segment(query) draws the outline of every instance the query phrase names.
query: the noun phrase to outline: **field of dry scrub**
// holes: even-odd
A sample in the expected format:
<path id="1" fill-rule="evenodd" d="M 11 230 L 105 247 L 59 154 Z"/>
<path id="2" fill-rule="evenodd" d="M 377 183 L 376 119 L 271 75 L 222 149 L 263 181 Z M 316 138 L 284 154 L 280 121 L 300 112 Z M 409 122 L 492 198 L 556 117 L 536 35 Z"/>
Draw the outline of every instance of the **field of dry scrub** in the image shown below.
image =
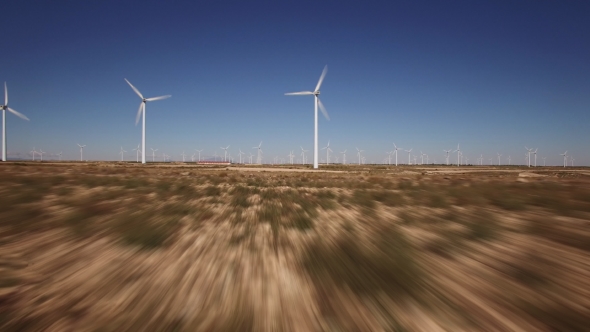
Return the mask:
<path id="1" fill-rule="evenodd" d="M 513 173 L 491 169 L 474 173 L 429 172 L 408 167 L 332 167 L 333 173 L 284 171 L 276 172 L 253 168 L 177 167 L 144 166 L 112 163 L 72 164 L 9 163 L 0 165 L 0 331 L 586 331 L 590 323 L 590 176 L 579 172 L 546 168 L 536 176 L 512 166 Z"/>

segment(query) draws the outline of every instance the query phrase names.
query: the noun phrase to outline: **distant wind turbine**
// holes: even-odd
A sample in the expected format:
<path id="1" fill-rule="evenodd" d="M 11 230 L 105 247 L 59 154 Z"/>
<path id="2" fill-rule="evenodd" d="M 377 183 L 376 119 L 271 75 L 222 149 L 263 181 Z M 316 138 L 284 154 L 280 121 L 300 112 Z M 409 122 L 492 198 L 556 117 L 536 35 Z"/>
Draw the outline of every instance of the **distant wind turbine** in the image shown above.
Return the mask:
<path id="1" fill-rule="evenodd" d="M 328 143 L 326 147 L 322 148 L 322 150 L 326 149 L 326 165 L 329 164 L 329 152 L 332 151 L 329 146 L 330 146 L 330 141 L 328 141 Z"/>
<path id="2" fill-rule="evenodd" d="M 453 150 L 444 150 L 442 151 L 446 152 L 446 164 L 449 165 L 449 153 Z"/>
<path id="3" fill-rule="evenodd" d="M 229 149 L 230 145 L 228 145 L 228 146 L 224 148 L 225 147 L 219 147 L 224 150 L 224 162 L 226 162 L 227 156 L 227 150 Z"/>
<path id="4" fill-rule="evenodd" d="M 498 164 L 500 167 L 501 163 L 501 158 L 502 154 L 497 153 L 498 159 Z"/>
<path id="5" fill-rule="evenodd" d="M 365 150 L 360 150 L 357 148 L 356 148 L 358 156 L 359 162 L 359 166 L 361 163 L 361 153 Z"/>
<path id="6" fill-rule="evenodd" d="M 133 90 L 142 100 L 140 104 L 138 112 L 136 116 L 136 125 L 138 124 L 140 116 L 143 114 L 142 121 L 142 164 L 146 164 L 145 157 L 145 133 L 146 113 L 145 115 L 146 102 L 156 101 L 159 100 L 166 99 L 171 97 L 171 95 L 167 95 L 163 96 L 148 98 L 144 98 L 137 88 L 135 88 L 126 78 L 125 80 Z"/>
<path id="7" fill-rule="evenodd" d="M 83 148 L 87 146 L 85 145 L 76 144 L 79 146 L 81 155 L 80 160 L 81 161 L 83 161 Z"/>
<path id="8" fill-rule="evenodd" d="M 319 90 L 327 72 L 327 64 L 322 73 L 314 91 L 306 91 L 290 93 L 286 93 L 285 95 L 314 95 L 314 103 L 315 107 L 314 116 L 315 121 L 314 130 L 314 159 L 313 168 L 316 169 L 318 168 L 318 107 L 322 112 L 325 118 L 329 121 L 329 116 L 325 108 L 319 98 L 320 90 Z"/>
<path id="9" fill-rule="evenodd" d="M 185 162 L 185 157 L 186 155 L 184 151 L 183 150 L 182 154 L 180 154 L 182 157 L 182 161 Z"/>
<path id="10" fill-rule="evenodd" d="M 139 162 L 138 155 L 139 157 L 140 149 L 140 145 L 138 144 L 137 148 L 134 148 L 133 151 L 136 151 L 136 162 Z"/>
<path id="11" fill-rule="evenodd" d="M 121 158 L 121 163 L 124 159 L 124 153 L 128 151 L 125 151 L 122 147 L 122 145 L 120 150 Z"/>
<path id="12" fill-rule="evenodd" d="M 262 164 L 262 150 L 261 148 L 262 140 L 257 147 L 253 147 L 253 149 L 257 149 L 257 164 Z"/>
<path id="13" fill-rule="evenodd" d="M 398 148 L 395 143 L 393 143 L 394 147 L 395 157 L 395 165 L 398 166 L 398 150 L 402 149 L 400 148 Z"/>
<path id="14" fill-rule="evenodd" d="M 38 152 L 41 157 L 40 161 L 43 161 L 43 154 L 47 152 L 43 152 L 40 148 L 39 152 Z"/>
<path id="15" fill-rule="evenodd" d="M 457 166 L 459 167 L 460 163 L 460 159 L 461 155 L 460 145 L 458 144 L 457 150 L 456 150 L 452 152 L 457 152 L 458 154 L 458 162 Z"/>
<path id="16" fill-rule="evenodd" d="M 565 151 L 563 154 L 559 154 L 564 157 L 564 169 L 567 165 L 567 152 L 569 151 Z"/>
<path id="17" fill-rule="evenodd" d="M 346 160 L 345 157 L 346 159 L 346 154 L 347 150 L 345 150 L 340 153 L 343 155 L 342 164 L 346 164 Z"/>
<path id="18" fill-rule="evenodd" d="M 530 155 L 533 149 L 532 148 L 530 149 L 525 146 L 526 151 L 527 149 L 528 157 L 528 167 L 531 167 L 531 162 Z"/>
<path id="19" fill-rule="evenodd" d="M 150 148 L 152 151 L 152 162 L 156 161 L 155 160 L 155 152 L 159 150 L 157 149 Z M 142 151 L 142 163 L 145 158 L 143 157 L 144 155 Z"/>
<path id="20" fill-rule="evenodd" d="M 7 154 L 6 126 L 6 110 L 27 121 L 30 120 L 24 115 L 9 107 L 8 106 L 7 86 L 5 81 L 5 96 L 4 105 L 0 105 L 0 107 L 2 110 L 2 161 L 7 161 L 6 152 Z"/>
<path id="21" fill-rule="evenodd" d="M 411 165 L 411 151 L 414 149 L 412 148 L 408 150 L 403 150 L 406 152 L 408 152 L 408 165 Z"/>

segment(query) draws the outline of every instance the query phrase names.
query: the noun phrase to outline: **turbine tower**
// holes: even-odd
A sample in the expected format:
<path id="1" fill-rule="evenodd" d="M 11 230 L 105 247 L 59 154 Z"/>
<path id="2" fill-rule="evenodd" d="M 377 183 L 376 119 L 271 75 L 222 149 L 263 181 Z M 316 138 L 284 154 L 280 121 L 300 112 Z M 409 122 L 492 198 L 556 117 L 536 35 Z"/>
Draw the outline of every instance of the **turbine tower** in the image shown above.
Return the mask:
<path id="1" fill-rule="evenodd" d="M 563 154 L 559 154 L 564 157 L 564 169 L 567 165 L 567 152 L 569 151 L 565 151 Z"/>
<path id="2" fill-rule="evenodd" d="M 342 152 L 341 153 L 343 156 L 342 163 L 343 165 L 346 164 L 346 160 L 345 157 L 346 159 L 346 154 L 347 150 L 345 150 Z"/>
<path id="3" fill-rule="evenodd" d="M 306 91 L 290 93 L 286 93 L 285 95 L 314 95 L 314 106 L 315 104 L 314 113 L 314 159 L 313 168 L 316 169 L 318 168 L 318 107 L 322 112 L 325 118 L 329 121 L 329 116 L 325 108 L 319 98 L 320 90 L 319 90 L 323 80 L 327 72 L 327 64 L 322 73 L 314 91 Z"/>
<path id="4" fill-rule="evenodd" d="M 537 162 L 536 164 L 537 157 L 537 153 L 538 149 L 537 147 L 533 153 L 534 155 L 534 167 L 537 167 Z"/>
<path id="5" fill-rule="evenodd" d="M 184 151 L 183 150 L 182 154 L 180 154 L 182 157 L 183 158 L 182 161 L 185 162 L 185 157 L 186 155 Z"/>
<path id="6" fill-rule="evenodd" d="M 124 157 L 124 153 L 128 151 L 125 151 L 122 147 L 122 145 L 120 151 L 121 157 L 121 162 L 123 161 Z"/>
<path id="7" fill-rule="evenodd" d="M 224 150 L 224 162 L 226 162 L 227 156 L 227 150 L 228 150 L 230 145 L 228 145 L 228 146 L 224 148 L 225 147 L 219 147 Z"/>
<path id="8" fill-rule="evenodd" d="M 257 147 L 253 147 L 253 149 L 257 149 L 257 164 L 262 164 L 262 152 L 261 148 L 262 140 Z"/>
<path id="9" fill-rule="evenodd" d="M 24 115 L 9 107 L 8 106 L 7 86 L 5 81 L 5 96 L 4 105 L 0 105 L 0 107 L 2 110 L 2 161 L 6 161 L 7 159 L 6 155 L 7 151 L 6 130 L 6 110 L 27 121 L 30 120 Z"/>
<path id="10" fill-rule="evenodd" d="M 87 146 L 85 145 L 76 144 L 79 146 L 81 155 L 80 160 L 81 161 L 83 161 L 83 148 Z"/>
<path id="11" fill-rule="evenodd" d="M 139 157 L 140 149 L 140 145 L 138 144 L 137 148 L 134 148 L 133 151 L 136 151 L 136 162 L 139 162 L 138 155 Z"/>
<path id="12" fill-rule="evenodd" d="M 453 150 L 444 150 L 442 151 L 446 152 L 446 164 L 449 165 L 449 153 Z"/>
<path id="13" fill-rule="evenodd" d="M 532 148 L 530 149 L 525 146 L 526 151 L 527 149 L 528 157 L 528 167 L 531 167 L 531 164 L 530 155 L 533 149 Z"/>
<path id="14" fill-rule="evenodd" d="M 405 150 L 403 151 L 408 152 L 408 165 L 411 165 L 411 152 L 413 148 L 409 149 L 411 150 Z"/>
<path id="15" fill-rule="evenodd" d="M 397 158 L 398 152 L 396 152 L 402 148 L 398 148 L 395 143 L 393 143 L 394 147 L 395 157 L 395 165 L 398 166 L 398 160 Z"/>
<path id="16" fill-rule="evenodd" d="M 156 161 L 155 160 L 155 152 L 159 150 L 157 149 L 150 148 L 152 151 L 152 162 Z M 144 163 L 144 159 L 146 158 L 143 157 L 144 155 L 143 151 L 142 154 L 142 163 Z"/>
<path id="17" fill-rule="evenodd" d="M 326 147 L 322 148 L 322 150 L 326 149 L 327 156 L 326 159 L 326 165 L 329 164 L 329 152 L 333 151 L 329 148 L 330 142 L 329 140 L 328 143 Z"/>
<path id="18" fill-rule="evenodd" d="M 361 153 L 365 150 L 360 150 L 357 148 L 356 148 L 359 161 L 358 163 L 360 166 L 361 162 Z"/>
<path id="19" fill-rule="evenodd" d="M 200 163 L 201 159 L 200 155 L 203 150 L 197 150 L 195 149 L 196 152 L 198 152 L 198 160 Z"/>
<path id="20" fill-rule="evenodd" d="M 501 163 L 501 158 L 502 154 L 497 153 L 498 159 L 498 164 L 500 167 Z"/>
<path id="21" fill-rule="evenodd" d="M 169 98 L 172 95 L 167 95 L 163 96 L 148 98 L 144 98 L 140 92 L 126 79 L 125 80 L 130 86 L 133 90 L 142 100 L 140 104 L 138 112 L 136 116 L 136 125 L 138 124 L 140 116 L 143 114 L 142 121 L 142 164 L 146 164 L 145 157 L 145 127 L 146 117 L 145 112 L 146 102 L 155 101 Z"/>
<path id="22" fill-rule="evenodd" d="M 310 150 L 305 150 L 300 146 L 302 153 L 301 151 L 302 157 L 302 165 L 305 164 L 305 153 L 309 151 Z"/>
<path id="23" fill-rule="evenodd" d="M 458 154 L 458 162 L 457 164 L 458 168 L 460 164 L 460 160 L 461 152 L 459 142 L 458 145 L 457 150 L 456 150 L 452 152 L 457 152 Z"/>

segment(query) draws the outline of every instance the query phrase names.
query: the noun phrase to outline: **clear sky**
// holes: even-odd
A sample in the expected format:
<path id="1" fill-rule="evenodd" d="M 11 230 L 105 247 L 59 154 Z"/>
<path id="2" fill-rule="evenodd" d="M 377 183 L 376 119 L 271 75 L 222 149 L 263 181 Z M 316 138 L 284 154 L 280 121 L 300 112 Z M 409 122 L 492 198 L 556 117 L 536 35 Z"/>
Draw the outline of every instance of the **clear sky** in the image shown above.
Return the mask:
<path id="1" fill-rule="evenodd" d="M 458 142 L 471 163 L 482 153 L 487 161 L 498 153 L 512 156 L 512 162 L 524 163 L 525 146 L 539 149 L 538 157 L 547 157 L 547 164 L 563 164 L 559 154 L 568 150 L 577 165 L 590 165 L 590 4 L 586 1 L 315 1 L 19 1 L 4 2 L 0 60 L 0 81 L 8 82 L 9 106 L 31 118 L 29 123 L 7 113 L 8 152 L 25 154 L 34 148 L 53 153 L 63 151 L 64 159 L 79 159 L 78 143 L 87 145 L 84 156 L 92 160 L 118 160 L 120 145 L 129 151 L 124 158 L 136 160 L 131 150 L 141 142 L 141 126 L 134 124 L 140 100 L 124 81 L 125 77 L 147 97 L 171 94 L 172 98 L 147 104 L 147 148 L 157 148 L 178 160 L 183 150 L 204 149 L 203 157 L 223 152 L 219 147 L 230 145 L 230 152 L 235 158 L 239 148 L 250 154 L 261 140 L 266 163 L 278 155 L 285 159 L 291 149 L 299 156 L 301 146 L 310 151 L 313 147 L 313 96 L 284 96 L 286 92 L 313 90 L 325 64 L 329 70 L 321 89 L 321 98 L 332 120 L 319 119 L 320 148 L 330 140 L 335 153 L 348 149 L 347 160 L 353 161 L 355 147 L 365 150 L 366 162 L 381 162 L 395 142 L 400 147 L 424 152 L 441 163 L 445 149 L 456 148 Z M 407 152 L 399 160 L 407 162 Z"/>

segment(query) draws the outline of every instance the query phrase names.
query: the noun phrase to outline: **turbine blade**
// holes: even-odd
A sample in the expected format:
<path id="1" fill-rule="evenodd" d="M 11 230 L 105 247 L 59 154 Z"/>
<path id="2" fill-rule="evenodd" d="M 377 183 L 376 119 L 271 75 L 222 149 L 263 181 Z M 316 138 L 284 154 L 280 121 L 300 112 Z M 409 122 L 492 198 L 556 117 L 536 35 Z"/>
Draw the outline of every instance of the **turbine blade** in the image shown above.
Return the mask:
<path id="1" fill-rule="evenodd" d="M 6 81 L 4 85 L 5 89 L 4 88 L 5 92 L 5 101 L 4 105 L 8 105 L 8 99 L 7 92 L 7 88 Z"/>
<path id="2" fill-rule="evenodd" d="M 136 117 L 136 122 L 135 124 L 137 125 L 139 121 L 141 113 L 142 113 L 142 109 L 144 109 L 144 105 L 145 105 L 143 101 L 140 104 Z"/>
<path id="3" fill-rule="evenodd" d="M 28 121 L 30 120 L 24 115 L 11 108 L 7 107 L 8 111 L 12 112 L 12 113 L 21 118 Z"/>
<path id="4" fill-rule="evenodd" d="M 319 98 L 318 99 L 318 105 L 322 113 L 327 120 L 330 120 L 329 116 L 323 104 Z"/>
<path id="5" fill-rule="evenodd" d="M 315 89 L 315 91 L 317 91 L 319 90 L 322 83 L 324 79 L 327 72 L 327 64 L 324 68 L 317 85 Z"/>
<path id="6" fill-rule="evenodd" d="M 303 91 L 299 92 L 295 92 L 289 93 L 285 93 L 285 95 L 313 95 L 313 92 L 309 91 Z"/>
<path id="7" fill-rule="evenodd" d="M 144 98 L 137 88 L 135 88 L 125 77 L 125 80 L 130 86 L 138 96 L 142 99 L 144 99 Z"/>
<path id="8" fill-rule="evenodd" d="M 166 96 L 161 96 L 157 97 L 147 98 L 146 101 L 154 101 L 159 100 L 166 99 L 171 97 L 171 95 L 164 95 Z"/>

